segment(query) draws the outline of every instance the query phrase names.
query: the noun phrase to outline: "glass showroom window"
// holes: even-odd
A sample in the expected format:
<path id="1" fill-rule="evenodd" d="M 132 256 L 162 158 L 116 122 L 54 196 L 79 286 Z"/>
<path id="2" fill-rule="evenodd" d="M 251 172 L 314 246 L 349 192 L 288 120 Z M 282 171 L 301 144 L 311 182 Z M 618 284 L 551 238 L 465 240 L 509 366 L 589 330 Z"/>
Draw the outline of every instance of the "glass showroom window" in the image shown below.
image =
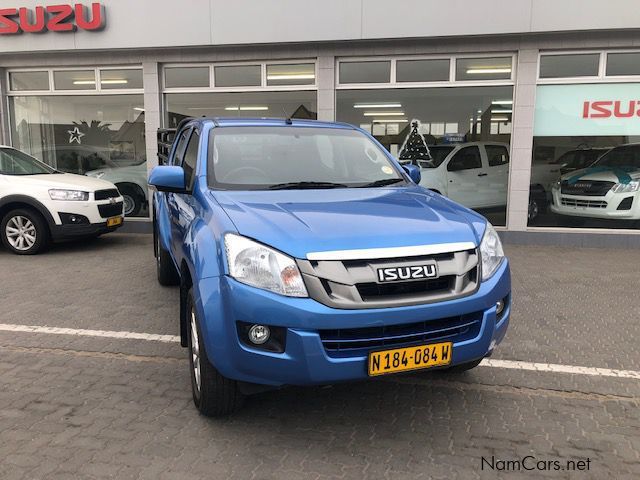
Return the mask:
<path id="1" fill-rule="evenodd" d="M 359 126 L 369 132 L 403 163 L 412 163 L 421 167 L 422 179 L 421 184 L 484 214 L 496 225 L 505 225 L 509 166 L 509 145 L 511 133 L 513 86 L 467 86 L 412 88 L 338 89 L 336 119 Z M 442 64 L 411 65 L 407 74 L 412 80 L 428 70 L 442 72 Z M 442 74 L 428 73 L 431 78 L 442 79 Z M 508 64 L 501 58 L 500 66 Z"/>
<path id="2" fill-rule="evenodd" d="M 542 85 L 537 86 L 535 114 L 531 185 L 529 207 L 529 226 L 540 226 L 600 228 L 638 228 L 640 224 L 640 83 L 588 83 L 584 84 Z"/>
<path id="3" fill-rule="evenodd" d="M 287 117 L 305 119 L 317 119 L 317 96 L 315 91 L 269 91 L 267 92 L 212 92 L 190 93 L 169 93 L 165 95 L 166 125 L 171 128 L 176 126 L 183 118 L 198 116 L 231 117 Z"/>
<path id="4" fill-rule="evenodd" d="M 64 70 L 50 72 L 53 80 L 51 87 L 40 72 L 9 72 L 9 83 L 13 90 L 9 94 L 11 138 L 13 146 L 30 154 L 61 171 L 98 177 L 116 184 L 125 198 L 125 211 L 130 216 L 148 216 L 148 200 L 145 135 L 145 124 L 143 96 L 141 92 L 143 72 L 139 69 L 84 69 L 80 70 Z M 82 89 L 84 94 L 78 95 L 72 91 Z M 128 93 L 136 90 L 141 90 L 138 94 Z M 100 94 L 107 89 L 110 94 Z"/>

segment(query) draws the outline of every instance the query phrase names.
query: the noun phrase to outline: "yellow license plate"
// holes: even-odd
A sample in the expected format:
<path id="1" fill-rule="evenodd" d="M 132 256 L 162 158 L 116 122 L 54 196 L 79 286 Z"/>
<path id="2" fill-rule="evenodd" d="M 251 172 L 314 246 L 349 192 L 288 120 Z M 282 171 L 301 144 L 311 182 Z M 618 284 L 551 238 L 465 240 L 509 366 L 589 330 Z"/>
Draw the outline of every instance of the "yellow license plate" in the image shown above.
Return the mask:
<path id="1" fill-rule="evenodd" d="M 123 221 L 123 217 L 119 216 L 117 217 L 112 217 L 107 219 L 107 227 L 111 227 L 119 225 L 121 225 Z"/>
<path id="2" fill-rule="evenodd" d="M 369 376 L 374 376 L 405 371 L 428 368 L 438 366 L 447 365 L 451 363 L 452 355 L 452 341 L 432 344 L 381 351 L 370 352 L 368 360 L 368 372 Z"/>

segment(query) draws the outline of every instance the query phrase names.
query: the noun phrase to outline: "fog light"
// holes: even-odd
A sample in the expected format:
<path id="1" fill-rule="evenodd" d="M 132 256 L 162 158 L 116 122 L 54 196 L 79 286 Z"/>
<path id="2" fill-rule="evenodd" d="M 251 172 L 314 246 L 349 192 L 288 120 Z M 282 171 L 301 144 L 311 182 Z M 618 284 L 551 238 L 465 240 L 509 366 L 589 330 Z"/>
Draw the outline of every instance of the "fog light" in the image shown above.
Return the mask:
<path id="1" fill-rule="evenodd" d="M 270 336 L 270 332 L 269 327 L 262 325 L 253 325 L 249 330 L 248 335 L 249 339 L 252 343 L 257 345 L 261 345 L 268 341 Z"/>
<path id="2" fill-rule="evenodd" d="M 496 315 L 499 316 L 501 315 L 504 310 L 505 306 L 505 304 L 504 299 L 500 299 L 496 304 Z"/>

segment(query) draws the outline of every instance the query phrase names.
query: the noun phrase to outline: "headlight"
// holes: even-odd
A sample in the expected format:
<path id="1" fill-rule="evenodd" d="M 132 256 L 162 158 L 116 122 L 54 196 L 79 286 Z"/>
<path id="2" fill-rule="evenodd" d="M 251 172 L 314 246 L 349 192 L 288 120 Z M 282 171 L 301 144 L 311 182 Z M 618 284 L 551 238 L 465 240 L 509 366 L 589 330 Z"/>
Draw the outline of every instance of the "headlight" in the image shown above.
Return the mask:
<path id="1" fill-rule="evenodd" d="M 89 194 L 88 192 L 73 190 L 51 189 L 49 192 L 50 197 L 52 200 L 75 201 L 87 201 L 89 198 Z"/>
<path id="2" fill-rule="evenodd" d="M 630 193 L 638 191 L 640 185 L 640 181 L 632 181 L 626 184 L 620 183 L 615 184 L 611 189 L 613 193 Z"/>
<path id="3" fill-rule="evenodd" d="M 480 247 L 480 251 L 482 266 L 482 280 L 484 281 L 490 278 L 495 272 L 504 258 L 504 253 L 501 242 L 497 233 L 492 225 L 488 222 Z"/>
<path id="4" fill-rule="evenodd" d="M 238 281 L 255 287 L 264 289 L 288 296 L 299 297 L 307 297 L 308 294 L 299 270 L 294 260 L 290 257 L 273 249 L 241 236 L 233 234 L 225 234 L 225 246 L 230 275 Z"/>

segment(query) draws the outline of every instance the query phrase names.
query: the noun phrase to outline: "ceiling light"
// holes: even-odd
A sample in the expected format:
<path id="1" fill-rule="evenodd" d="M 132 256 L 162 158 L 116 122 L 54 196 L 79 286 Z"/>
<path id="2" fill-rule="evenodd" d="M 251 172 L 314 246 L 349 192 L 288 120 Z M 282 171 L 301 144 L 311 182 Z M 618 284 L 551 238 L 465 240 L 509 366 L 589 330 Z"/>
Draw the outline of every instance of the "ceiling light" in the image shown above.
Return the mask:
<path id="1" fill-rule="evenodd" d="M 315 79 L 315 74 L 271 74 L 267 75 L 267 80 L 289 80 L 310 79 Z"/>
<path id="2" fill-rule="evenodd" d="M 512 105 L 514 101 L 510 100 L 495 100 L 491 102 L 494 105 Z"/>
<path id="3" fill-rule="evenodd" d="M 73 83 L 75 85 L 95 85 L 95 80 L 74 80 Z"/>
<path id="4" fill-rule="evenodd" d="M 361 103 L 357 104 L 354 104 L 354 108 L 358 109 L 371 108 L 400 108 L 403 106 L 399 103 Z"/>
<path id="5" fill-rule="evenodd" d="M 467 69 L 466 72 L 468 74 L 490 74 L 507 73 L 511 73 L 511 69 L 510 67 L 508 68 L 475 68 Z"/>
<path id="6" fill-rule="evenodd" d="M 509 118 L 505 117 L 492 117 L 491 120 L 493 122 L 508 122 L 509 120 Z"/>
<path id="7" fill-rule="evenodd" d="M 227 111 L 264 111 L 269 110 L 269 106 L 229 106 L 224 108 Z"/>
<path id="8" fill-rule="evenodd" d="M 144 112 L 145 110 L 144 108 L 140 107 L 133 107 L 134 110 Z"/>
<path id="9" fill-rule="evenodd" d="M 407 122 L 409 121 L 405 118 L 401 119 L 375 119 L 371 121 L 374 123 L 402 123 Z"/>
<path id="10" fill-rule="evenodd" d="M 363 115 L 366 116 L 404 116 L 406 112 L 364 112 Z"/>
<path id="11" fill-rule="evenodd" d="M 503 110 L 495 109 L 496 110 L 491 110 L 491 113 L 505 114 L 512 113 L 512 111 L 511 109 L 507 110 Z"/>
<path id="12" fill-rule="evenodd" d="M 124 79 L 108 79 L 104 80 L 101 80 L 101 84 L 116 85 L 124 84 L 128 84 L 128 80 Z"/>

